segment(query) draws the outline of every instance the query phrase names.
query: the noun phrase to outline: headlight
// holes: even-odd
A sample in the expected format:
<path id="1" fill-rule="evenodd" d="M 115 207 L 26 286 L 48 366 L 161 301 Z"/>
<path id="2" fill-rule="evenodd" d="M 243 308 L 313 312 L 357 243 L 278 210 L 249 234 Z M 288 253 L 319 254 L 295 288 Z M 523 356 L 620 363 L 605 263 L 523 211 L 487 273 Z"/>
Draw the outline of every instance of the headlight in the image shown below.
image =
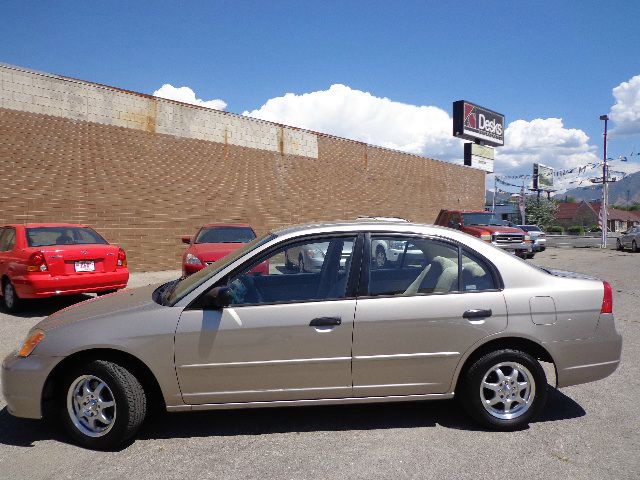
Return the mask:
<path id="1" fill-rule="evenodd" d="M 44 331 L 37 329 L 29 333 L 27 337 L 24 341 L 17 355 L 21 357 L 26 357 L 30 355 L 37 345 L 44 339 L 45 335 Z"/>
<path id="2" fill-rule="evenodd" d="M 186 264 L 195 265 L 201 265 L 202 263 L 199 258 L 194 255 L 190 253 L 189 252 L 186 256 L 185 261 Z"/>

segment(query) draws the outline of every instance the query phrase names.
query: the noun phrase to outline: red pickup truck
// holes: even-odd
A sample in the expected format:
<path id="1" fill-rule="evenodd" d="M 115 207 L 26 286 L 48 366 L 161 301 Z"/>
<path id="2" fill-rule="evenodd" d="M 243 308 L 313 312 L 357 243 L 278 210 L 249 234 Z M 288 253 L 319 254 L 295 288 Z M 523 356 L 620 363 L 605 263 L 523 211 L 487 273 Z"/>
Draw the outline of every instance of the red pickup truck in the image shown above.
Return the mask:
<path id="1" fill-rule="evenodd" d="M 533 258 L 532 243 L 528 234 L 520 229 L 503 225 L 502 220 L 497 217 L 493 212 L 489 211 L 457 210 L 441 210 L 435 222 L 436 225 L 457 229 L 490 243 L 497 247 L 510 251 L 523 258 Z"/>

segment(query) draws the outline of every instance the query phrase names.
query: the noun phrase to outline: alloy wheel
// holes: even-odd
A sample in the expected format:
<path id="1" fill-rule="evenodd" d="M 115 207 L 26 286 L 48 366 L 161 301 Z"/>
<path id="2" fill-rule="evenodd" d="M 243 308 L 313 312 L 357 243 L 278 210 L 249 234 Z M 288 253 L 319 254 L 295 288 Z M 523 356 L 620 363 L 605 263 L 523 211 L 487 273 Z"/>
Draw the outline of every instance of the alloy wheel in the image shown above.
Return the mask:
<path id="1" fill-rule="evenodd" d="M 518 362 L 502 362 L 488 369 L 482 380 L 479 393 L 482 405 L 489 414 L 498 419 L 507 420 L 516 418 L 524 414 L 531 406 L 535 398 L 536 388 L 534 377 L 528 369 Z"/>
<path id="2" fill-rule="evenodd" d="M 67 412 L 72 422 L 79 431 L 88 437 L 100 437 L 109 433 L 115 423 L 117 410 L 113 393 L 107 384 L 98 377 L 91 375 L 82 375 L 72 382 L 67 392 Z"/>

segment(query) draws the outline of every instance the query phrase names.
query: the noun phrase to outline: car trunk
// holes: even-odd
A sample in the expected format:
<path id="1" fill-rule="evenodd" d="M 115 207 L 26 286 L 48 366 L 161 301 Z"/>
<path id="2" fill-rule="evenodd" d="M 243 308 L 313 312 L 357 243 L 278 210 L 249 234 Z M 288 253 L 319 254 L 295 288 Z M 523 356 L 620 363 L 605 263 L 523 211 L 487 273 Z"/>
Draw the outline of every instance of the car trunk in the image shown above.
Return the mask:
<path id="1" fill-rule="evenodd" d="M 113 245 L 92 244 L 80 245 L 77 244 L 73 245 L 61 245 L 40 247 L 36 250 L 44 253 L 48 269 L 51 275 L 64 275 L 87 274 L 110 272 L 115 271 L 117 266 L 118 251 L 118 247 Z"/>

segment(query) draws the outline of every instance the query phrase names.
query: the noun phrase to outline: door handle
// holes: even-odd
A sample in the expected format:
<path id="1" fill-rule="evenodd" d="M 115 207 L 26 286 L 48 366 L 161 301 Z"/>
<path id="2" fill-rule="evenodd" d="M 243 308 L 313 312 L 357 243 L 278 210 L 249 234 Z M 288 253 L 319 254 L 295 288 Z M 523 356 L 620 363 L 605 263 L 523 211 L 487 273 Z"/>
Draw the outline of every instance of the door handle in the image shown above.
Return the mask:
<path id="1" fill-rule="evenodd" d="M 468 319 L 486 318 L 492 316 L 492 310 L 490 309 L 470 309 L 472 310 L 468 310 L 463 313 L 463 318 Z"/>
<path id="2" fill-rule="evenodd" d="M 310 322 L 309 326 L 316 327 L 321 327 L 334 326 L 341 325 L 341 317 L 319 317 L 314 319 Z"/>

